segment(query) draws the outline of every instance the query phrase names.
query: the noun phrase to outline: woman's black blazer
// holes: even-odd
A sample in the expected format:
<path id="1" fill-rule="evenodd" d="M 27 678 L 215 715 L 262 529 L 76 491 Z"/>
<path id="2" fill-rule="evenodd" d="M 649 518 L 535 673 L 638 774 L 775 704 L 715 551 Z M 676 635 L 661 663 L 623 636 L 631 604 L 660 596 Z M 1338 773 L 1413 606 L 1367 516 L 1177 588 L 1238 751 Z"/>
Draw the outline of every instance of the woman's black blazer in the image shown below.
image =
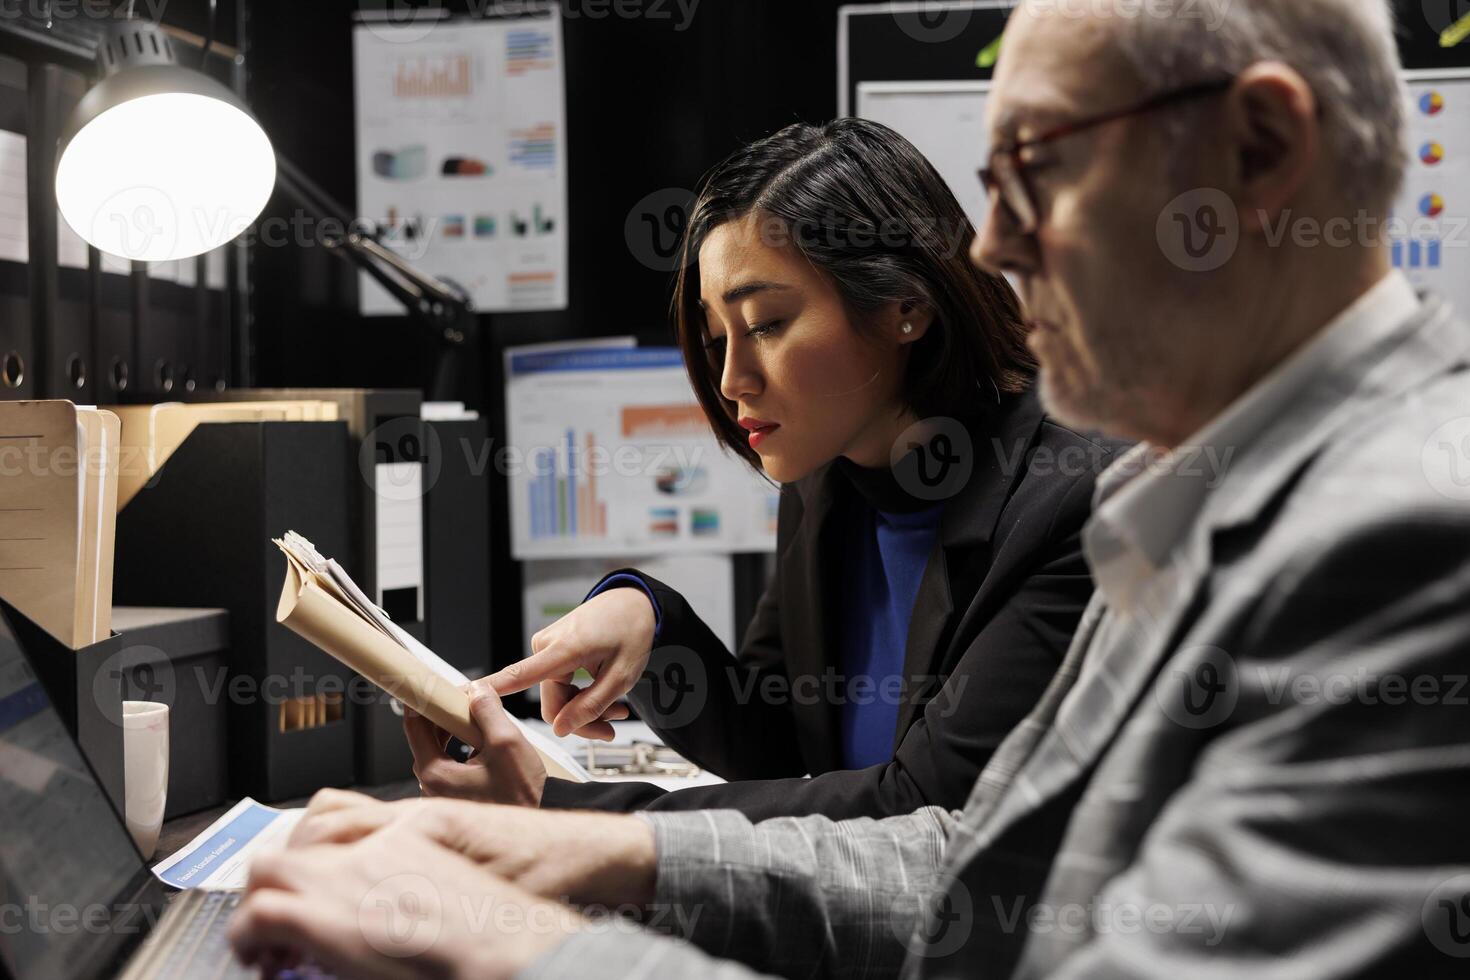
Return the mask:
<path id="1" fill-rule="evenodd" d="M 849 478 L 832 464 L 781 490 L 776 567 L 734 658 L 673 587 L 644 576 L 661 606 L 662 618 L 648 669 L 629 697 L 641 716 L 679 753 L 731 782 L 668 792 L 644 783 L 579 784 L 549 778 L 542 806 L 620 810 L 729 808 L 758 819 L 781 815 L 822 814 L 837 819 L 905 814 L 929 804 L 959 810 L 993 751 L 1038 700 L 1062 660 L 1093 586 L 1081 551 L 1080 532 L 1089 515 L 1095 480 L 1122 444 L 1079 434 L 1044 416 L 1033 391 L 1005 398 L 983 417 L 963 421 L 975 455 L 971 476 L 945 505 L 937 542 L 922 578 L 911 620 L 904 667 L 906 677 L 890 762 L 858 770 L 841 769 L 840 699 L 873 695 L 843 678 L 834 619 L 842 609 L 839 538 L 853 525 L 845 515 L 861 501 Z"/>

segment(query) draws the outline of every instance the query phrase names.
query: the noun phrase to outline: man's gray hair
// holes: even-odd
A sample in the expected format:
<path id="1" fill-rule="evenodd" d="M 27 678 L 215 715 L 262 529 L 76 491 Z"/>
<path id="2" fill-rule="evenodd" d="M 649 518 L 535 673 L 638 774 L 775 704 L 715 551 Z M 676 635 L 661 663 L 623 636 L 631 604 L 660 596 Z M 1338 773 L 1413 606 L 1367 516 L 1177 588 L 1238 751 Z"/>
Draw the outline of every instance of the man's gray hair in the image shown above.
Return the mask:
<path id="1" fill-rule="evenodd" d="M 1310 85 L 1323 111 L 1325 154 L 1338 171 L 1343 197 L 1359 209 L 1389 207 L 1400 191 L 1408 165 L 1399 58 L 1389 0 L 1163 0 L 1151 0 L 1140 9 L 1128 2 L 1118 6 L 1123 51 L 1151 92 L 1239 73 L 1258 62 L 1277 61 L 1293 67 Z"/>

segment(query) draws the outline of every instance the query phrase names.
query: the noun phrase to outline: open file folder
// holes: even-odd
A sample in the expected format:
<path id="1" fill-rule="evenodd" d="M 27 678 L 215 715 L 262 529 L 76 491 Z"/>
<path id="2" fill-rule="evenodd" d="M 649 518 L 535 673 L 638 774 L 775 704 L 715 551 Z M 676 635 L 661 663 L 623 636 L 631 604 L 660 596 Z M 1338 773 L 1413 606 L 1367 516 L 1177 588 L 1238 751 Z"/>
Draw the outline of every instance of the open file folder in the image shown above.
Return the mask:
<path id="1" fill-rule="evenodd" d="M 289 531 L 283 539 L 273 539 L 287 557 L 287 571 L 276 620 L 338 660 L 466 744 L 482 749 L 480 734 L 471 717 L 468 697 L 463 689 L 470 680 L 398 626 L 362 592 L 335 560 L 324 559 L 305 537 Z M 512 718 L 540 756 L 549 775 L 580 782 L 590 781 L 590 775 L 564 748 Z"/>
<path id="2" fill-rule="evenodd" d="M 149 405 L 119 406 L 114 409 L 123 424 L 121 437 L 125 464 L 117 495 L 117 508 L 122 509 L 147 485 L 199 424 L 211 422 L 274 421 L 335 421 L 338 417 L 338 407 L 332 402 L 306 400 L 273 402 L 239 402 L 218 404 L 164 403 Z"/>
<path id="3" fill-rule="evenodd" d="M 120 425 L 114 413 L 57 400 L 0 402 L 0 595 L 58 640 L 76 651 L 110 637 Z"/>

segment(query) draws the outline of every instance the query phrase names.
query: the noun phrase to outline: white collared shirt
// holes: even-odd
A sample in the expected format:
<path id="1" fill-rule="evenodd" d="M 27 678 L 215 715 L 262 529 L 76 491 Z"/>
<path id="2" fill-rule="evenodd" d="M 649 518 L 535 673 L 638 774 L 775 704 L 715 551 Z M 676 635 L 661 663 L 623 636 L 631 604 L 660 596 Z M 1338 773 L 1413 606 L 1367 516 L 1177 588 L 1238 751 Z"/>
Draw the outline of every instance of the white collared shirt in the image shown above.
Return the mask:
<path id="1" fill-rule="evenodd" d="M 1145 587 L 1153 591 L 1167 591 L 1167 583 L 1154 582 L 1193 525 L 1206 499 L 1224 476 L 1231 459 L 1246 449 L 1274 418 L 1289 411 L 1293 396 L 1312 382 L 1372 346 L 1414 314 L 1421 302 L 1407 278 L 1396 269 L 1371 288 L 1316 336 L 1282 362 L 1183 445 L 1166 454 L 1147 444 L 1137 445 L 1100 475 L 1094 498 L 1094 513 L 1083 533 L 1083 548 L 1098 588 L 1110 608 L 1127 614 Z"/>

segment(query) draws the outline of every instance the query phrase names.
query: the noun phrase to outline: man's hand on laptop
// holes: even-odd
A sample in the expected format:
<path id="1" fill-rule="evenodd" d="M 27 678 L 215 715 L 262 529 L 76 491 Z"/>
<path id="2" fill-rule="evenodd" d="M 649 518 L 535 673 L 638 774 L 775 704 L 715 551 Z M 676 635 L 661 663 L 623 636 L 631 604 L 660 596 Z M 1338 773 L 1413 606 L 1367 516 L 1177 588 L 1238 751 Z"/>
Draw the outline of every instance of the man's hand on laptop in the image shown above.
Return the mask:
<path id="1" fill-rule="evenodd" d="M 465 762 L 457 761 L 444 754 L 451 736 L 425 718 L 406 708 L 404 714 L 404 731 L 414 757 L 414 772 L 424 795 L 535 807 L 539 806 L 547 774 L 545 767 L 535 749 L 526 740 L 507 714 L 494 687 L 484 678 L 468 686 L 472 719 L 481 732 L 483 749 Z"/>
<path id="2" fill-rule="evenodd" d="M 238 958 L 248 966 L 260 966 L 265 977 L 308 960 L 341 976 L 381 978 L 427 975 L 480 980 L 512 976 L 577 931 L 589 927 L 589 920 L 565 905 L 529 893 L 405 823 L 394 823 L 345 844 L 316 843 L 262 855 L 253 863 L 245 896 L 231 920 L 229 938 Z"/>
<path id="3" fill-rule="evenodd" d="M 290 849 L 353 843 L 387 828 L 403 828 L 451 850 L 536 895 L 586 905 L 646 905 L 653 900 L 656 860 L 653 831 L 646 822 L 628 815 L 572 811 L 539 811 L 445 799 L 421 799 L 384 803 L 359 794 L 337 790 L 320 791 L 290 838 Z"/>

